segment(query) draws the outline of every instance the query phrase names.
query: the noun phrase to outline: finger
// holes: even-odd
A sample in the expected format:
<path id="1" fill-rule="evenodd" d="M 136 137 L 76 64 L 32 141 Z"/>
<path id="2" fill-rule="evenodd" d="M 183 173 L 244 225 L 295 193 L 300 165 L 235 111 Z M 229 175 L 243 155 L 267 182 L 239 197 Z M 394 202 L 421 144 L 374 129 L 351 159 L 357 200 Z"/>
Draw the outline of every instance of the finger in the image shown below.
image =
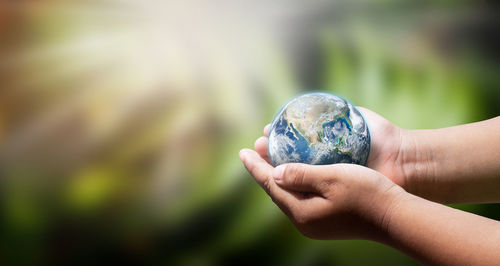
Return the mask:
<path id="1" fill-rule="evenodd" d="M 334 165 L 323 166 L 302 164 L 298 163 L 282 164 L 273 170 L 273 178 L 278 185 L 291 190 L 300 192 L 313 193 L 321 195 L 328 190 L 335 184 L 337 174 L 334 168 L 339 168 Z"/>
<path id="2" fill-rule="evenodd" d="M 264 136 L 268 137 L 269 134 L 270 124 L 268 124 L 264 127 L 263 134 L 264 132 Z"/>
<path id="3" fill-rule="evenodd" d="M 268 151 L 267 147 L 268 139 L 267 137 L 261 137 L 257 139 L 254 145 L 255 150 L 267 163 L 272 164 L 268 156 Z"/>
<path id="4" fill-rule="evenodd" d="M 254 151 L 249 149 L 242 149 L 239 154 L 242 161 L 248 171 L 254 178 L 261 187 L 268 193 L 275 203 L 277 203 L 280 208 L 284 207 L 288 210 L 293 209 L 297 204 L 297 199 L 290 193 L 278 186 L 274 181 L 272 177 L 272 173 L 274 168 L 269 164 Z"/>
<path id="5" fill-rule="evenodd" d="M 368 109 L 363 107 L 357 106 L 356 108 L 360 111 L 363 116 L 364 117 L 369 121 L 371 121 L 379 119 L 384 119 L 383 117 L 376 113 Z"/>
<path id="6" fill-rule="evenodd" d="M 364 107 L 360 106 L 356 106 L 357 109 L 363 113 L 363 115 L 364 115 L 370 112 L 370 110 Z"/>
<path id="7" fill-rule="evenodd" d="M 264 190 L 270 194 L 271 187 L 273 186 L 274 182 L 272 179 L 272 175 L 273 167 L 269 164 L 254 151 L 249 149 L 244 149 L 240 151 L 240 158 L 244 165 L 248 171 L 254 178 L 258 184 L 262 186 Z"/>
<path id="8" fill-rule="evenodd" d="M 299 193 L 284 189 L 277 185 L 272 177 L 272 172 L 274 168 L 266 162 L 254 151 L 247 149 L 243 149 L 240 153 L 240 157 L 245 166 L 255 179 L 264 189 L 273 200 L 273 201 L 292 221 L 303 220 L 315 213 L 320 213 L 328 207 L 329 201 L 322 197 L 315 196 L 313 197 L 305 197 Z"/>

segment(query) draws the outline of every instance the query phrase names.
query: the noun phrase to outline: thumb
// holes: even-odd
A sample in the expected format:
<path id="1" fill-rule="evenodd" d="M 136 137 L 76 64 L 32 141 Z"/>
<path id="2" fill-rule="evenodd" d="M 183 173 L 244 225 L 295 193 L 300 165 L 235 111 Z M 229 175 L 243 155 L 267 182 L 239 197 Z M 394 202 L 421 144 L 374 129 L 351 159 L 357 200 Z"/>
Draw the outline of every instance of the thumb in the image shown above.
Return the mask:
<path id="1" fill-rule="evenodd" d="M 311 165 L 296 163 L 290 163 L 288 164 L 283 164 L 278 166 L 274 169 L 272 174 L 275 181 L 280 186 L 294 191 L 321 194 L 325 191 L 325 186 L 333 182 L 333 180 L 328 173 L 330 172 L 328 166 L 323 166 Z"/>

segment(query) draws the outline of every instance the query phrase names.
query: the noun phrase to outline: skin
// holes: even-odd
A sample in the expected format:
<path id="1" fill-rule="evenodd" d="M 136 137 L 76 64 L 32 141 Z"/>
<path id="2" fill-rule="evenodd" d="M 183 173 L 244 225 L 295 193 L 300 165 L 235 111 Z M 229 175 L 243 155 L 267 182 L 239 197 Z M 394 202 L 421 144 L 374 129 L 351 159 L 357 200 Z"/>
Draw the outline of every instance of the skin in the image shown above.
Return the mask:
<path id="1" fill-rule="evenodd" d="M 276 204 L 290 219 L 301 233 L 313 239 L 366 239 L 380 242 L 398 249 L 425 264 L 435 264 L 454 265 L 458 264 L 491 265 L 500 262 L 500 222 L 448 207 L 435 202 L 449 203 L 478 202 L 500 202 L 500 133 L 500 117 L 481 122 L 443 129 L 410 131 L 399 128 L 377 114 L 365 108 L 360 108 L 369 124 L 372 136 L 372 147 L 367 167 L 350 164 L 338 164 L 322 166 L 299 164 L 286 164 L 273 168 L 267 156 L 267 145 L 268 125 L 264 131 L 264 136 L 255 141 L 255 150 L 243 149 L 240 153 L 240 157 L 246 168 Z"/>
<path id="2" fill-rule="evenodd" d="M 360 108 L 370 127 L 372 138 L 372 147 L 367 166 L 383 174 L 412 194 L 434 201 L 442 203 L 493 203 L 500 202 L 500 147 L 500 117 L 474 123 L 452 127 L 433 130 L 407 130 L 397 127 L 381 116 L 365 108 Z M 258 147 L 262 153 L 262 147 Z"/>

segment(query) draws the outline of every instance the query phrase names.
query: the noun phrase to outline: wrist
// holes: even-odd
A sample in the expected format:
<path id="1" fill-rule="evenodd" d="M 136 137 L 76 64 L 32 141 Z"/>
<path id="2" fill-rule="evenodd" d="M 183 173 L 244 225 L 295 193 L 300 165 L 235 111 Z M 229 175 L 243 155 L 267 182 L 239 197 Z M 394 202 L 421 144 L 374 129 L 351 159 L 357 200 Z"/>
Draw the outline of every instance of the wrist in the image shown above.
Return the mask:
<path id="1" fill-rule="evenodd" d="M 393 218 L 399 211 L 403 202 L 410 198 L 412 195 L 408 193 L 398 185 L 394 184 L 384 191 L 380 192 L 377 198 L 377 202 L 373 205 L 376 206 L 376 210 L 374 213 L 373 222 L 377 232 L 371 240 L 387 244 L 390 244 L 391 240 L 391 222 Z"/>
<path id="2" fill-rule="evenodd" d="M 390 181 L 387 177 L 377 173 L 376 178 L 372 179 L 373 183 L 369 182 L 370 184 L 365 191 L 360 192 L 360 197 L 357 198 L 357 202 L 356 209 L 359 216 L 359 220 L 365 223 L 361 238 L 385 243 L 388 236 L 388 227 L 394 213 L 397 212 L 401 200 L 410 195 L 404 189 Z"/>
<path id="3" fill-rule="evenodd" d="M 432 149 L 432 145 L 428 145 L 428 139 L 422 136 L 426 130 L 411 130 L 401 129 L 400 134 L 401 143 L 400 144 L 400 148 L 397 157 L 396 165 L 400 165 L 400 171 L 402 176 L 400 185 L 407 191 L 416 195 L 420 195 L 422 191 L 419 190 L 420 185 L 419 184 L 428 179 L 432 178 L 432 174 L 434 171 L 434 153 Z"/>

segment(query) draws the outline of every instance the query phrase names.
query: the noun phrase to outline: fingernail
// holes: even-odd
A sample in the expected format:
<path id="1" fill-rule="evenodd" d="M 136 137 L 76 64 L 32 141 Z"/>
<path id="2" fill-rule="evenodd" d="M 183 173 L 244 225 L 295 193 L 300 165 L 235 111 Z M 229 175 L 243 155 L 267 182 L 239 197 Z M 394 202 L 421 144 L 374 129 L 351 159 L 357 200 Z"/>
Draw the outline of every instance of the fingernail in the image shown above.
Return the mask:
<path id="1" fill-rule="evenodd" d="M 286 165 L 278 165 L 273 171 L 273 177 L 275 181 L 280 182 L 283 178 L 284 173 Z"/>
<path id="2" fill-rule="evenodd" d="M 263 137 L 258 137 L 260 138 L 256 139 L 255 143 L 254 141 L 254 146 L 256 146 L 256 144 L 260 141 L 261 141 L 262 138 L 265 138 Z"/>
<path id="3" fill-rule="evenodd" d="M 243 149 L 239 151 L 239 156 L 242 162 L 243 161 L 245 160 L 245 149 Z"/>

